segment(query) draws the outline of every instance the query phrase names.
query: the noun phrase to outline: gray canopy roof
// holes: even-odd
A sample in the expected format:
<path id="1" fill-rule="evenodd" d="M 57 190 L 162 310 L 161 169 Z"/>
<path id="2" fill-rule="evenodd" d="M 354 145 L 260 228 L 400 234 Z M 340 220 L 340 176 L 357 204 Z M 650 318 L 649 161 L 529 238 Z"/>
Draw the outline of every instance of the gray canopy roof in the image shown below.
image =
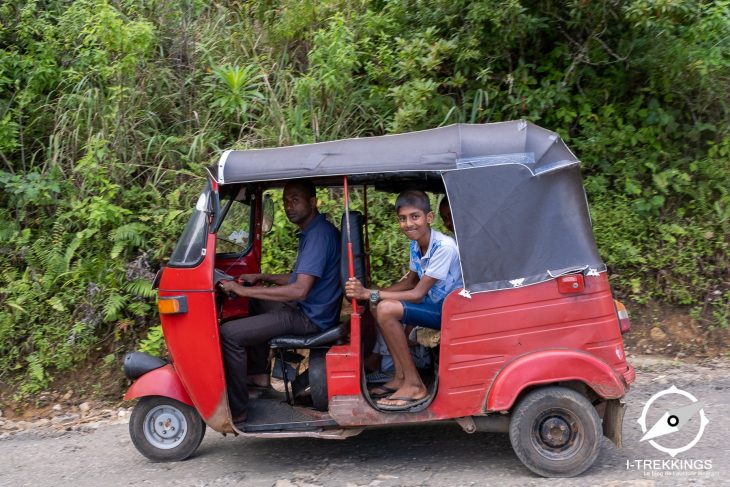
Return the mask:
<path id="1" fill-rule="evenodd" d="M 465 289 L 470 293 L 524 286 L 542 282 L 570 272 L 597 273 L 606 269 L 599 256 L 594 239 L 579 167 L 579 162 L 557 134 L 524 120 L 480 125 L 461 124 L 411 133 L 266 149 L 224 152 L 217 165 L 208 169 L 220 185 L 282 180 L 305 177 L 319 179 L 344 175 L 353 176 L 353 182 L 382 181 L 384 177 L 402 183 L 410 179 L 423 182 L 435 176 L 441 179 L 448 195 L 458 244 Z"/>
<path id="2" fill-rule="evenodd" d="M 208 168 L 214 178 L 221 185 L 237 183 L 290 179 L 304 177 L 312 178 L 328 176 L 418 171 L 444 171 L 486 162 L 513 162 L 531 164 L 533 172 L 579 162 L 557 134 L 525 121 L 515 121 L 477 125 L 459 124 L 422 131 L 393 135 L 342 140 L 275 148 L 224 151 L 217 165 Z"/>

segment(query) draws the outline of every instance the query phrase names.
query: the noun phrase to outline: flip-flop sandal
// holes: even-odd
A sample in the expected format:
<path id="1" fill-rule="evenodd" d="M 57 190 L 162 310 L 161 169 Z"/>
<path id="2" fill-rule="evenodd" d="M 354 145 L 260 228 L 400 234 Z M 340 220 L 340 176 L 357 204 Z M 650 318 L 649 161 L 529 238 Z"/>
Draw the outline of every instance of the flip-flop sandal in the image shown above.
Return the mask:
<path id="1" fill-rule="evenodd" d="M 396 391 L 396 389 L 388 387 L 384 385 L 380 385 L 369 390 L 369 394 L 371 398 L 381 398 L 386 397 L 390 395 Z"/>
<path id="2" fill-rule="evenodd" d="M 392 373 L 374 372 L 366 375 L 366 380 L 368 384 L 375 384 L 377 385 L 387 383 L 393 380 L 394 377 Z"/>
<path id="3" fill-rule="evenodd" d="M 380 400 L 376 403 L 379 409 L 387 411 L 401 411 L 409 409 L 422 404 L 429 400 L 429 396 L 427 395 L 422 398 L 417 399 L 409 397 L 387 397 L 387 401 L 402 401 L 406 404 L 401 404 L 395 405 L 383 404 Z"/>

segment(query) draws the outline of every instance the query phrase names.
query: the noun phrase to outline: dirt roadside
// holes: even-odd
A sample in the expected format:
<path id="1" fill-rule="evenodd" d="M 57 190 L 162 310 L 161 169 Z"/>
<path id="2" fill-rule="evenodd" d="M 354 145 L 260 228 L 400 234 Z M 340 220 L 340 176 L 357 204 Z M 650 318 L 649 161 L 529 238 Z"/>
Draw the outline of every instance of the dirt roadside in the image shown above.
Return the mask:
<path id="1" fill-rule="evenodd" d="M 459 486 L 490 485 L 517 486 L 556 483 L 557 479 L 540 479 L 522 466 L 510 447 L 507 435 L 476 433 L 468 436 L 454 422 L 369 430 L 344 442 L 299 438 L 285 440 L 224 437 L 210 430 L 197 453 L 189 460 L 173 464 L 151 464 L 135 450 L 130 441 L 126 425 L 129 413 L 127 408 L 100 410 L 90 409 L 72 414 L 62 409 L 50 418 L 41 418 L 18 425 L 18 421 L 3 418 L 0 446 L 0 486 L 98 485 L 226 486 L 231 485 L 288 487 L 337 486 Z M 624 424 L 624 447 L 619 449 L 605 439 L 601 454 L 593 467 L 579 478 L 559 481 L 561 486 L 610 485 L 727 485 L 730 474 L 730 360 L 723 358 L 708 359 L 697 363 L 645 356 L 629 357 L 637 370 L 637 381 L 626 398 L 628 406 Z M 672 385 L 690 392 L 703 402 L 709 425 L 696 446 L 676 458 L 683 460 L 710 462 L 710 469 L 666 473 L 668 456 L 640 439 L 643 433 L 637 421 L 647 399 Z M 651 465 L 659 468 L 646 470 L 640 461 L 660 461 Z"/>

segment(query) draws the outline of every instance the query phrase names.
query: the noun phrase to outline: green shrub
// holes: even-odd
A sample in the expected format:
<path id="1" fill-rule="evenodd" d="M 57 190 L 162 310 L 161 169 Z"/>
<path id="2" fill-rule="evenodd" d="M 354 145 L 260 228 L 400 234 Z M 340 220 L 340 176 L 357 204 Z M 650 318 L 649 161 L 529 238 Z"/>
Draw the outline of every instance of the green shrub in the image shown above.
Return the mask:
<path id="1" fill-rule="evenodd" d="M 655 300 L 691 307 L 707 326 L 727 326 L 729 312 L 727 258 L 730 209 L 730 144 L 728 94 L 730 90 L 730 4 L 726 1 L 669 1 L 588 2 L 460 0 L 339 1 L 282 0 L 229 3 L 83 0 L 78 2 L 9 0 L 0 6 L 0 380 L 20 379 L 24 394 L 40 390 L 58 373 L 95 354 L 117 358 L 137 343 L 153 353 L 163 351 L 151 290 L 143 284 L 168 257 L 202 185 L 205 169 L 223 149 L 263 147 L 406 131 L 458 122 L 481 123 L 523 118 L 558 131 L 581 159 L 599 247 L 619 295 L 642 301 Z M 406 272 L 405 243 L 392 215 L 392 195 L 369 194 L 373 281 L 380 286 Z M 262 265 L 270 270 L 286 270 L 296 253 L 296 239 L 280 208 Z M 324 190 L 319 194 L 324 212 L 337 222 L 341 213 L 341 194 Z M 362 193 L 354 192 L 353 208 L 361 204 Z"/>

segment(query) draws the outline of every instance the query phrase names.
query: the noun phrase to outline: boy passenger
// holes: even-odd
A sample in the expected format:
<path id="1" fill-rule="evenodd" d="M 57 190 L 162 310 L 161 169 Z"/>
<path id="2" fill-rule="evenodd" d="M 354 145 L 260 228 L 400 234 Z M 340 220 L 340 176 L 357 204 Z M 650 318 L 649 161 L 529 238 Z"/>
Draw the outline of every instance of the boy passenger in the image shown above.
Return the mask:
<path id="1" fill-rule="evenodd" d="M 376 403 L 380 409 L 397 411 L 409 409 L 428 400 L 428 392 L 418 373 L 410 352 L 403 325 L 409 325 L 440 329 L 443 299 L 455 289 L 463 287 L 457 246 L 453 239 L 431 228 L 434 218 L 428 196 L 421 190 L 406 190 L 398 196 L 395 206 L 400 228 L 410 240 L 410 255 L 409 272 L 401 281 L 381 290 L 364 288 L 356 278 L 351 278 L 346 285 L 346 297 L 362 300 L 368 299 L 375 310 L 376 321 L 394 361 L 395 371 L 394 379 L 384 384 L 383 389 L 394 391 L 390 396 L 381 399 Z"/>

